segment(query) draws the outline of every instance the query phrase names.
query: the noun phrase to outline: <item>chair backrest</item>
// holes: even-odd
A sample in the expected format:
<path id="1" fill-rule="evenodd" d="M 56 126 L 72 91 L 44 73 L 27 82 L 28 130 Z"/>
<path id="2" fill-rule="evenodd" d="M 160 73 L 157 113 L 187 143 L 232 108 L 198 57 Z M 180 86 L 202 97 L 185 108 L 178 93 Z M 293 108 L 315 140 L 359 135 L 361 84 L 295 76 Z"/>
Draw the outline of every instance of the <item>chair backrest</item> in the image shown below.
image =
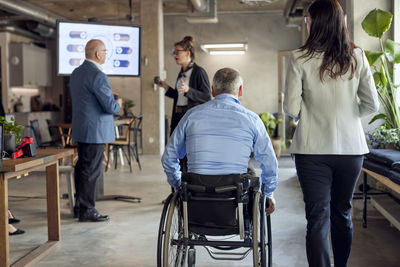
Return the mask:
<path id="1" fill-rule="evenodd" d="M 133 119 L 129 119 L 128 123 L 122 123 L 115 126 L 118 128 L 118 133 L 119 137 L 115 138 L 119 141 L 124 141 L 127 143 L 125 144 L 130 144 L 131 140 L 131 134 L 132 126 L 135 120 L 132 118 Z"/>
<path id="2" fill-rule="evenodd" d="M 190 231 L 200 234 L 211 235 L 226 235 L 239 233 L 239 223 L 237 213 L 237 208 L 239 203 L 244 203 L 244 213 L 249 214 L 252 208 L 248 208 L 249 198 L 249 194 L 256 188 L 255 184 L 248 179 L 239 174 L 221 175 L 202 175 L 191 173 L 184 173 L 182 176 L 182 189 L 184 202 L 187 199 L 188 215 L 188 223 Z"/>
<path id="3" fill-rule="evenodd" d="M 133 124 L 130 129 L 133 134 L 133 137 L 135 144 L 137 141 L 138 134 L 141 134 L 142 128 L 142 115 L 138 116 L 133 115 L 134 120 Z"/>
<path id="4" fill-rule="evenodd" d="M 61 144 L 63 148 L 70 147 L 74 147 L 77 145 L 73 142 L 71 134 L 72 132 L 72 124 L 58 124 L 58 130 L 61 141 Z"/>

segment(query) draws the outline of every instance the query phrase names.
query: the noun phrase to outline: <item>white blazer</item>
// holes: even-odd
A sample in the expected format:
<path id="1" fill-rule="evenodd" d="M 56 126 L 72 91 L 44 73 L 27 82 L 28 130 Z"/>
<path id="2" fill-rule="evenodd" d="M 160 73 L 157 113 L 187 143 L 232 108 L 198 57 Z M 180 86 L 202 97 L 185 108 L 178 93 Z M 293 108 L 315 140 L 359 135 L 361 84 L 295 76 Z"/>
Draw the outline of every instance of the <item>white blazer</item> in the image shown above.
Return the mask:
<path id="1" fill-rule="evenodd" d="M 369 152 L 360 118 L 377 111 L 379 107 L 378 97 L 374 82 L 366 56 L 360 48 L 355 48 L 354 53 L 358 63 L 353 78 L 349 80 L 351 70 L 344 76 L 333 79 L 325 72 L 323 82 L 321 82 L 319 72 L 324 54 L 316 54 L 312 59 L 298 58 L 304 53 L 297 49 L 291 53 L 288 64 L 283 106 L 285 113 L 299 121 L 290 148 L 290 153 L 305 154 L 327 154 L 350 155 L 361 155 Z"/>

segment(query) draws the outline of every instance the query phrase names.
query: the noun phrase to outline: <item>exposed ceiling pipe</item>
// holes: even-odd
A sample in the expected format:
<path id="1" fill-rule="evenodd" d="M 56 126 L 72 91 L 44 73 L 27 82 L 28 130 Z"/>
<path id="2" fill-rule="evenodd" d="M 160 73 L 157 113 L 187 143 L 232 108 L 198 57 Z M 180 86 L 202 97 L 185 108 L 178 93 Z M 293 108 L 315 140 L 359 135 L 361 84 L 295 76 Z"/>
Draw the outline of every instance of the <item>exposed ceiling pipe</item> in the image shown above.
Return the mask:
<path id="1" fill-rule="evenodd" d="M 206 11 L 206 10 L 208 6 L 207 0 L 191 0 L 191 2 L 193 6 L 196 10 L 201 12 Z"/>
<path id="2" fill-rule="evenodd" d="M 289 18 L 293 12 L 293 11 L 295 8 L 298 1 L 299 0 L 288 0 L 286 6 L 284 10 L 284 16 L 287 18 Z"/>
<path id="3" fill-rule="evenodd" d="M 36 6 L 21 0 L 0 0 L 0 9 L 6 11 L 10 13 L 24 16 L 30 19 L 38 22 L 52 27 L 56 27 L 57 20 L 65 20 L 65 18 L 54 14 L 46 10 L 39 8 Z"/>
<path id="4" fill-rule="evenodd" d="M 31 32 L 20 28 L 12 25 L 0 25 L 0 32 L 8 32 L 23 36 L 36 40 L 43 41 L 44 39 L 44 38 Z"/>

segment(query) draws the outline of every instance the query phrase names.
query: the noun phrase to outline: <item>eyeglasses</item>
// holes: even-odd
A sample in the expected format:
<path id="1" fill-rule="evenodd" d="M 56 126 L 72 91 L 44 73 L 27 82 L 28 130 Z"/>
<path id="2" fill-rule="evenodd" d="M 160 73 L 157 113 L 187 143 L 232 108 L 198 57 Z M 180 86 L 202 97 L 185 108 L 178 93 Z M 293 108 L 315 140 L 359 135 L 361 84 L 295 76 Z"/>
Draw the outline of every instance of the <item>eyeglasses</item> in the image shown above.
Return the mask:
<path id="1" fill-rule="evenodd" d="M 305 15 L 304 16 L 304 23 L 307 24 L 308 22 L 309 16 Z"/>
<path id="2" fill-rule="evenodd" d="M 171 55 L 177 55 L 180 53 L 178 52 L 187 51 L 185 50 L 180 50 L 174 49 L 171 53 Z"/>
<path id="3" fill-rule="evenodd" d="M 107 50 L 105 49 L 101 50 L 100 51 L 105 53 L 106 54 L 107 54 Z"/>

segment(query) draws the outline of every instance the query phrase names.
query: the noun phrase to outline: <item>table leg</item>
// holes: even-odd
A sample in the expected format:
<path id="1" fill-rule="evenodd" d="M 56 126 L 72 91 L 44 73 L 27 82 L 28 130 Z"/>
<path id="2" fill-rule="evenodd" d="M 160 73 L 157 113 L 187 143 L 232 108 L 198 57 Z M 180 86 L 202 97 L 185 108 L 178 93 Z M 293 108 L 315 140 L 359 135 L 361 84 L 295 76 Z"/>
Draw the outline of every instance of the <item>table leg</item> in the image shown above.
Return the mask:
<path id="1" fill-rule="evenodd" d="M 4 178 L 4 173 L 0 173 L 0 266 L 9 266 L 9 245 L 8 224 L 8 180 Z"/>
<path id="2" fill-rule="evenodd" d="M 46 167 L 46 178 L 47 200 L 47 207 L 48 229 L 48 241 L 60 241 L 60 213 L 59 190 L 59 178 L 58 161 L 54 164 Z"/>

